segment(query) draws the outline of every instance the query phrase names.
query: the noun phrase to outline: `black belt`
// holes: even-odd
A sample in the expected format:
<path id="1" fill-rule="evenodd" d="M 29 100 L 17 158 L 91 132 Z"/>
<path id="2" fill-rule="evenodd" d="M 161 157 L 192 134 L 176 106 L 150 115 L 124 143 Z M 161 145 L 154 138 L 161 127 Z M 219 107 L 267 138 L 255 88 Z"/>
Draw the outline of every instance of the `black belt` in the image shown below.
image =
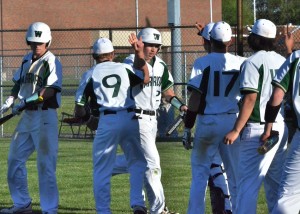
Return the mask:
<path id="1" fill-rule="evenodd" d="M 25 109 L 31 111 L 35 111 L 39 109 L 39 106 L 33 105 L 34 106 L 29 106 Z M 42 106 L 41 109 L 44 110 L 48 110 L 48 107 L 46 107 Z"/>
<path id="2" fill-rule="evenodd" d="M 156 111 L 148 110 L 138 109 L 134 109 L 135 113 L 138 113 L 147 115 L 154 116 L 156 113 Z"/>
<path id="3" fill-rule="evenodd" d="M 104 110 L 103 113 L 104 115 L 113 114 L 117 114 L 117 111 L 109 110 Z M 133 108 L 129 108 L 125 110 L 127 110 L 127 112 L 131 112 L 135 110 Z"/>
<path id="4" fill-rule="evenodd" d="M 256 124 L 264 125 L 266 123 L 264 122 L 247 122 L 245 125 L 246 127 L 250 125 L 248 124 L 253 124 L 251 123 Z"/>
<path id="5" fill-rule="evenodd" d="M 140 113 L 147 115 L 154 116 L 156 113 L 156 111 L 147 110 L 137 109 L 130 108 L 126 109 L 128 111 L 126 112 L 131 112 L 135 111 L 133 112 L 138 113 L 142 114 Z M 103 111 L 104 115 L 112 114 L 116 114 L 117 112 L 118 111 L 109 110 L 105 110 Z"/>

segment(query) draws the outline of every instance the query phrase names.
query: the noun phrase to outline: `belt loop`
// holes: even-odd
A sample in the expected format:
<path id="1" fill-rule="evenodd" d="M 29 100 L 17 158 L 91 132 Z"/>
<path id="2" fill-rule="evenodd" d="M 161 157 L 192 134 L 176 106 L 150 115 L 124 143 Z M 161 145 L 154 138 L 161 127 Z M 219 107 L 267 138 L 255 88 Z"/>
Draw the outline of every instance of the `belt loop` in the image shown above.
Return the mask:
<path id="1" fill-rule="evenodd" d="M 141 109 L 141 112 L 139 116 L 142 117 L 143 115 L 144 110 Z"/>

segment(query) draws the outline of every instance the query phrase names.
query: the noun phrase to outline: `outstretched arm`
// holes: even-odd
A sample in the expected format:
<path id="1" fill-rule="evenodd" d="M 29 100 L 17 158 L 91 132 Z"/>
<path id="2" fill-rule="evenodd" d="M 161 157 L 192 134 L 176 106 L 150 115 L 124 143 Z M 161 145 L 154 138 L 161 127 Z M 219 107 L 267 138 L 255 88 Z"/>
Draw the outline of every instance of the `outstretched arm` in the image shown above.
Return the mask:
<path id="1" fill-rule="evenodd" d="M 150 83 L 149 82 L 150 80 L 148 67 L 145 60 L 144 59 L 144 44 L 141 37 L 138 39 L 134 33 L 131 33 L 128 40 L 135 52 L 135 57 L 133 65 L 134 68 L 141 70 L 144 72 L 144 84 Z"/>

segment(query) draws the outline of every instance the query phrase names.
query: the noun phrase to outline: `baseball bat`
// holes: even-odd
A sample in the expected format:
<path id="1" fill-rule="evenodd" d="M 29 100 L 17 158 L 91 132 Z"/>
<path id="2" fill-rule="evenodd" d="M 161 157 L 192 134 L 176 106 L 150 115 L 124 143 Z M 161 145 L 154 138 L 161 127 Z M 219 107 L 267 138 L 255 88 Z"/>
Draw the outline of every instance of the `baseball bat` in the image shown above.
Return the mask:
<path id="1" fill-rule="evenodd" d="M 11 113 L 1 118 L 0 119 L 0 125 L 4 124 L 6 122 L 16 115 L 16 114 Z M 32 105 L 32 102 L 28 103 L 30 104 L 25 104 L 25 106 L 23 106 L 23 107 L 19 109 L 19 113 L 20 112 L 24 110 L 29 106 Z M 43 101 L 43 97 L 39 96 L 36 102 L 39 103 Z"/>
<path id="2" fill-rule="evenodd" d="M 170 125 L 169 126 L 167 129 L 166 136 L 170 136 L 177 128 L 181 123 L 184 120 L 185 112 L 181 112 L 175 119 L 173 123 Z"/>
<path id="3" fill-rule="evenodd" d="M 14 116 L 15 115 L 11 113 L 11 114 L 5 116 L 1 118 L 0 119 L 0 125 L 2 125 L 3 124 Z"/>

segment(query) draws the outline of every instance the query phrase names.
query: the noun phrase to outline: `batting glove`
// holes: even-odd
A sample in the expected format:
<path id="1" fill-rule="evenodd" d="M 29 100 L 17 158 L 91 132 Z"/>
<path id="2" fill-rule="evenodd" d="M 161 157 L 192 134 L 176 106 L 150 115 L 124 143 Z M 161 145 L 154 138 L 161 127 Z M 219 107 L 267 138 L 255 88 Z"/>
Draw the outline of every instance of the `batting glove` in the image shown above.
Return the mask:
<path id="1" fill-rule="evenodd" d="M 26 103 L 25 100 L 21 100 L 19 104 L 15 105 L 12 110 L 12 113 L 15 115 L 19 115 L 24 107 Z"/>
<path id="2" fill-rule="evenodd" d="M 9 96 L 3 105 L 0 109 L 0 112 L 3 113 L 7 112 L 9 108 L 13 106 L 14 102 L 14 98 L 13 96 Z"/>
<path id="3" fill-rule="evenodd" d="M 185 128 L 184 131 L 182 139 L 183 145 L 186 150 L 192 149 L 193 147 L 192 148 L 191 133 L 191 129 L 189 128 Z"/>

